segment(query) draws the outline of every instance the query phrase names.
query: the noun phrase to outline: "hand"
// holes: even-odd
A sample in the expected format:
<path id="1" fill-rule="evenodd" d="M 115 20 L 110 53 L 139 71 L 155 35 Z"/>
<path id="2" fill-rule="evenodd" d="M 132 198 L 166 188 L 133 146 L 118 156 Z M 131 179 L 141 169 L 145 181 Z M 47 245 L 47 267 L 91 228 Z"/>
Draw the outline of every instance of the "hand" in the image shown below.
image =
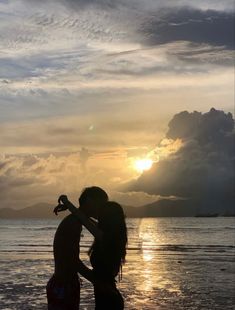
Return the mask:
<path id="1" fill-rule="evenodd" d="M 58 199 L 58 203 L 61 204 L 61 203 L 66 204 L 68 201 L 68 197 L 65 195 L 60 195 Z"/>
<path id="2" fill-rule="evenodd" d="M 56 214 L 54 215 L 58 215 L 58 212 L 64 211 L 68 209 L 66 205 L 62 204 L 59 203 L 54 209 L 53 212 Z"/>

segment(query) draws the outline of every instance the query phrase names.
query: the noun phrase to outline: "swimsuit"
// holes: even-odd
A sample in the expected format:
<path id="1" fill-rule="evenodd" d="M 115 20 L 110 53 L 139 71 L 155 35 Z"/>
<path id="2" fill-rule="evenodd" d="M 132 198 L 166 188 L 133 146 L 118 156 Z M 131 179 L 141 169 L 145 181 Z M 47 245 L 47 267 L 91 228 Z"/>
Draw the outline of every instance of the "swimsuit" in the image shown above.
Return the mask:
<path id="1" fill-rule="evenodd" d="M 79 278 L 76 274 L 74 277 L 71 281 L 67 283 L 63 283 L 63 284 L 55 278 L 54 274 L 49 281 L 48 281 L 46 289 L 47 292 L 48 310 L 79 310 L 80 292 L 80 285 Z"/>

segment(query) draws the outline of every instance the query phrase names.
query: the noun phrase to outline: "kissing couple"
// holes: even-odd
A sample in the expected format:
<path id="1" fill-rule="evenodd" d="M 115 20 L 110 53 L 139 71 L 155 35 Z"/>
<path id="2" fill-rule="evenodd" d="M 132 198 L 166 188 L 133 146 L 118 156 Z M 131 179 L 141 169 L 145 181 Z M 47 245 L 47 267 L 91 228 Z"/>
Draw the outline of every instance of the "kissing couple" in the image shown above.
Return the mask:
<path id="1" fill-rule="evenodd" d="M 117 288 L 115 279 L 120 271 L 121 267 L 125 260 L 127 240 L 127 232 L 124 213 L 122 207 L 117 203 L 109 200 L 106 192 L 99 187 L 94 186 L 85 188 L 79 198 L 79 208 L 75 207 L 68 199 L 66 195 L 61 195 L 58 200 L 59 204 L 54 210 L 55 214 L 68 209 L 71 213 L 62 220 L 57 229 L 55 234 L 53 246 L 54 258 L 54 273 L 47 284 L 47 292 L 48 310 L 78 310 L 80 301 L 80 281 L 78 273 L 92 283 L 94 287 L 95 305 L 95 310 L 119 310 L 124 309 L 124 300 Z M 95 239 L 88 252 L 92 269 L 88 268 L 81 260 L 79 256 L 79 246 L 82 228 L 82 224 L 93 235 Z M 93 218 L 99 221 L 97 222 L 91 219 Z"/>

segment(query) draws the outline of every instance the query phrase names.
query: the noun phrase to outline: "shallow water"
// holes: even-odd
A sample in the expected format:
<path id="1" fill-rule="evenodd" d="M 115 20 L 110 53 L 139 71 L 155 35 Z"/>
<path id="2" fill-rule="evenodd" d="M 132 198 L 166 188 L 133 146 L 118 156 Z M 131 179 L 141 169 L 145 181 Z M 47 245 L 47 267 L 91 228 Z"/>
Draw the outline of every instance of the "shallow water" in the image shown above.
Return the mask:
<path id="1" fill-rule="evenodd" d="M 125 309 L 142 310 L 172 309 L 176 310 L 185 309 L 235 309 L 235 218 L 151 218 L 147 219 L 127 219 L 129 237 L 127 261 L 123 269 L 123 276 L 121 281 L 118 285 L 125 299 Z M 46 309 L 45 285 L 53 271 L 52 248 L 53 237 L 58 224 L 58 220 L 0 220 L 0 280 L 0 309 L 18 309 L 22 310 L 37 309 Z M 94 302 L 92 286 L 84 279 L 81 291 L 81 310 L 94 309 Z M 88 232 L 84 230 L 81 242 L 81 255 L 84 261 L 88 263 L 87 251 L 92 240 Z"/>

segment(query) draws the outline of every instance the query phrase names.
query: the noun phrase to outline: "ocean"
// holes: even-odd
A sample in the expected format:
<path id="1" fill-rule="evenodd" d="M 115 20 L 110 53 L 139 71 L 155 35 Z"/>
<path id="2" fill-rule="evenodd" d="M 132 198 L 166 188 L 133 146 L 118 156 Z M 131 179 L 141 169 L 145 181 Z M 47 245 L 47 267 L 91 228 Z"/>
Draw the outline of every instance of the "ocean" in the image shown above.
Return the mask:
<path id="1" fill-rule="evenodd" d="M 161 218 L 127 219 L 128 233 L 129 238 L 128 245 L 127 261 L 123 267 L 122 278 L 117 284 L 125 300 L 125 309 L 140 310 L 168 310 L 195 309 L 216 310 L 235 309 L 235 218 L 230 217 L 218 218 Z M 52 246 L 54 233 L 59 222 L 58 220 L 26 220 L 0 220 L 0 309 L 5 310 L 38 310 L 47 309 L 45 287 L 48 280 L 53 272 L 53 259 Z M 83 279 L 81 291 L 81 310 L 89 310 L 94 309 L 94 301 L 92 285 Z M 89 264 L 87 252 L 92 241 L 92 237 L 84 228 L 81 240 L 81 256 L 85 263 Z"/>

